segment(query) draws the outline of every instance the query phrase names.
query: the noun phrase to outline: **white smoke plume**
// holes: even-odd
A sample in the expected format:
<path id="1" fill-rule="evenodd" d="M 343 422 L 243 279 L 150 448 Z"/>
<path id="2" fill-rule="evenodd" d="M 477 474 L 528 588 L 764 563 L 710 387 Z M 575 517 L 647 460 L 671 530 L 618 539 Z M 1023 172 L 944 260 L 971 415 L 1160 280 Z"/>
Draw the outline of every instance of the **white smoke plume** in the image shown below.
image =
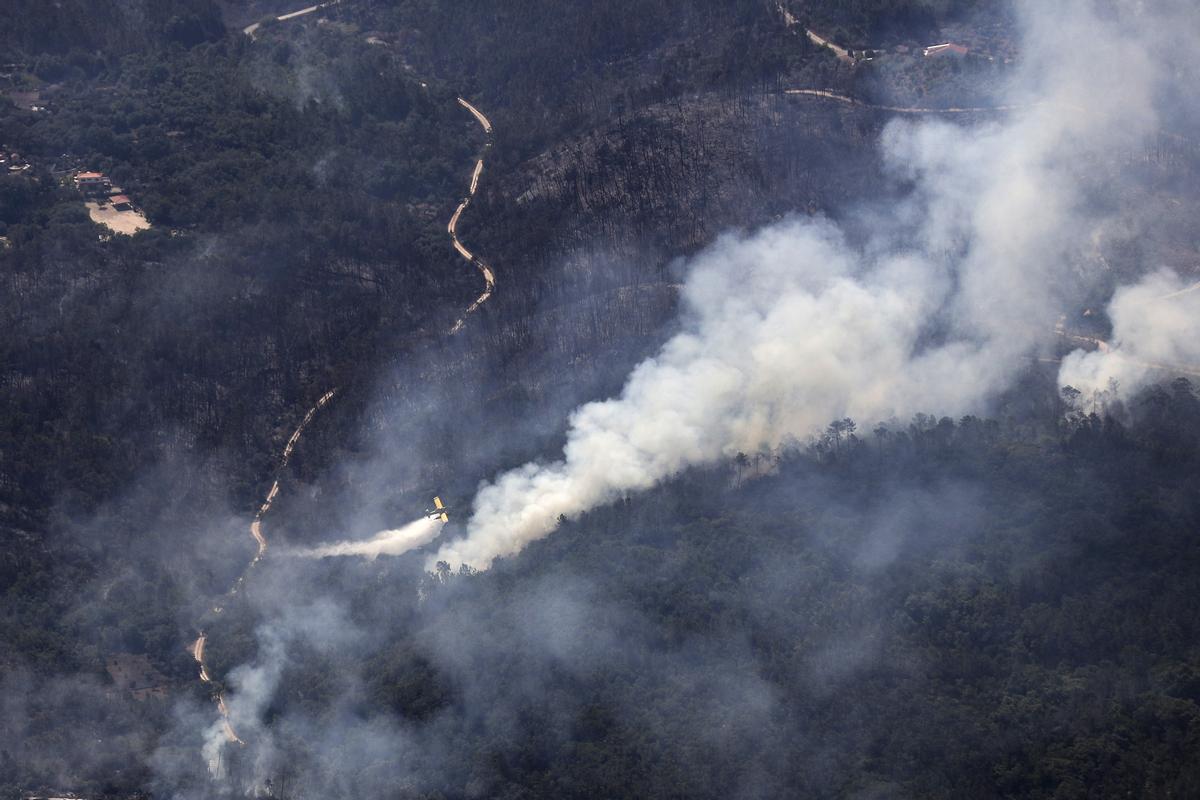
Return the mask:
<path id="1" fill-rule="evenodd" d="M 953 415 L 975 410 L 1011 382 L 1023 359 L 1045 345 L 1064 299 L 1055 294 L 1097 223 L 1086 211 L 1095 163 L 1111 162 L 1113 152 L 1134 147 L 1157 125 L 1153 102 L 1158 84 L 1162 31 L 1195 30 L 1196 11 L 1182 6 L 1159 14 L 1082 2 L 1025 5 L 1024 63 L 1012 84 L 1009 101 L 1020 109 L 1003 120 L 960 126 L 942 122 L 892 123 L 883 137 L 884 158 L 894 174 L 915 187 L 907 201 L 872 220 L 872 235 L 855 244 L 829 222 L 792 219 L 748 237 L 726 236 L 694 261 L 683 295 L 684 329 L 634 370 L 619 397 L 586 405 L 574 411 L 561 460 L 521 465 L 479 488 L 465 538 L 447 543 L 430 560 L 486 568 L 494 558 L 512 554 L 551 531 L 560 515 L 571 516 L 633 490 L 645 489 L 689 466 L 777 445 L 847 416 L 864 423 L 926 411 Z"/>
<path id="2" fill-rule="evenodd" d="M 1113 336 L 1107 349 L 1094 352 L 1077 351 L 1065 357 L 1059 376 L 1059 385 L 1075 387 L 1086 397 L 1115 388 L 1126 395 L 1135 391 L 1163 370 L 1196 376 L 1200 374 L 1200 284 L 1185 285 L 1176 274 L 1164 270 L 1155 272 L 1135 285 L 1118 289 L 1108 307 L 1108 313 L 1113 325 Z"/>
<path id="3" fill-rule="evenodd" d="M 229 691 L 219 698 L 223 715 L 205 731 L 202 754 L 214 778 L 225 779 L 224 754 L 233 749 L 249 748 L 254 758 L 253 767 L 248 774 L 247 792 L 259 797 L 267 775 L 266 766 L 275 754 L 271 730 L 264 721 L 264 714 L 272 701 L 289 661 L 289 649 L 298 643 L 324 652 L 345 651 L 354 647 L 362 638 L 362 631 L 353 624 L 342 607 L 327 599 L 321 598 L 310 603 L 289 607 L 276 618 L 256 629 L 257 653 L 253 662 L 242 664 L 230 671 L 227 679 Z"/>
<path id="4" fill-rule="evenodd" d="M 307 549 L 290 551 L 289 555 L 307 558 L 322 558 L 342 556 L 362 556 L 373 559 L 381 555 L 398 555 L 423 545 L 433 540 L 439 533 L 443 523 L 436 518 L 424 517 L 400 528 L 382 531 L 369 539 L 361 540 L 349 540 Z"/>

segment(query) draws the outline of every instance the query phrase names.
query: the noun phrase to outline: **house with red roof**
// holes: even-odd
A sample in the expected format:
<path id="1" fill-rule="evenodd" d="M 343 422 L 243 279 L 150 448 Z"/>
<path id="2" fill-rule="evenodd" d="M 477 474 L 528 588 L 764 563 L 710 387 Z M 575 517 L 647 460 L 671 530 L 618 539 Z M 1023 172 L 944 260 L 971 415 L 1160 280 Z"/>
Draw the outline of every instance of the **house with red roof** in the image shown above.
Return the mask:
<path id="1" fill-rule="evenodd" d="M 84 171 L 76 174 L 74 180 L 76 189 L 85 194 L 95 194 L 107 192 L 111 187 L 111 180 L 101 173 L 97 172 Z"/>

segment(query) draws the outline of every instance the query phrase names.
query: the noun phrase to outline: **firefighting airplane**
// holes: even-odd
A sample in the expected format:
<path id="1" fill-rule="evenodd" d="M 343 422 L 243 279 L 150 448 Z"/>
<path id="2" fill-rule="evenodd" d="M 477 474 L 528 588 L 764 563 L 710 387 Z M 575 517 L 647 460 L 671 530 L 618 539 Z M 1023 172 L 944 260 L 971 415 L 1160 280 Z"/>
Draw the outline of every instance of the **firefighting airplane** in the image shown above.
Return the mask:
<path id="1" fill-rule="evenodd" d="M 434 501 L 435 509 L 427 509 L 425 513 L 427 518 L 434 519 L 439 519 L 444 523 L 449 522 L 448 513 L 449 509 L 445 507 L 439 496 L 435 496 Z"/>

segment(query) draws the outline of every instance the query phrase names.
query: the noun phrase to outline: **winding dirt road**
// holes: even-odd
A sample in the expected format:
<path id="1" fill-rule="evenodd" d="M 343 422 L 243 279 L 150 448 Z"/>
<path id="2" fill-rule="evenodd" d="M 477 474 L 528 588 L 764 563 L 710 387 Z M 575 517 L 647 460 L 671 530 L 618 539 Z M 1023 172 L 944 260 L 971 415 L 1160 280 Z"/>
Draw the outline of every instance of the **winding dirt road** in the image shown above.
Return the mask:
<path id="1" fill-rule="evenodd" d="M 839 59 L 853 64 L 854 59 L 848 50 L 821 36 L 811 29 L 805 28 L 804 32 L 810 41 L 820 47 L 829 48 Z M 799 21 L 787 8 L 782 2 L 777 2 L 776 7 L 784 22 L 785 27 L 790 28 L 798 25 Z"/>
<path id="2" fill-rule="evenodd" d="M 449 331 L 450 336 L 457 333 L 464 327 L 465 319 L 489 299 L 495 287 L 495 277 L 490 267 L 474 255 L 462 244 L 457 235 L 457 223 L 477 191 L 485 160 L 480 156 L 474 167 L 466 196 L 457 207 L 447 226 L 447 231 L 455 248 L 461 256 L 479 270 L 485 282 L 484 291 L 470 305 Z M 209 673 L 204 657 L 208 634 L 201 630 L 190 649 L 192 656 L 198 665 L 200 681 L 212 690 L 227 741 L 241 745 L 245 744 L 233 728 L 223 691 Z M 269 546 L 262 529 L 262 519 L 271 509 L 281 488 L 277 476 L 248 528 L 257 548 L 254 557 L 226 595 L 226 599 L 237 595 L 251 572 L 264 557 Z M 304 431 L 321 409 L 331 401 L 337 388 L 327 391 L 306 414 L 288 439 L 280 457 L 277 473 L 286 467 Z M 457 102 L 477 120 L 487 137 L 484 147 L 485 152 L 492 147 L 493 128 L 486 116 L 461 96 Z M 342 0 L 331 0 L 275 17 L 281 22 L 301 17 L 338 3 Z M 254 23 L 242 31 L 253 40 L 260 24 Z M 224 607 L 219 604 L 212 609 L 215 614 L 221 614 Z"/>
<path id="3" fill-rule="evenodd" d="M 257 546 L 254 557 L 226 594 L 226 599 L 237 595 L 252 570 L 263 558 L 269 545 L 262 531 L 262 518 L 271 508 L 280 490 L 279 480 L 277 476 L 249 527 L 249 531 Z M 214 691 L 214 699 L 221 717 L 227 740 L 244 745 L 244 741 L 238 737 L 230 722 L 228 711 L 222 691 L 211 678 L 204 660 L 204 653 L 208 635 L 202 631 L 191 647 L 192 656 L 199 666 L 199 675 L 201 682 Z M 289 438 L 281 454 L 278 470 L 285 468 L 305 429 L 317 414 L 335 395 L 336 389 L 331 389 L 319 398 L 314 406 L 310 408 Z M 223 612 L 223 605 L 213 607 L 213 612 L 219 614 Z"/>
<path id="4" fill-rule="evenodd" d="M 841 47 L 829 40 L 821 36 L 810 29 L 805 29 L 805 33 L 809 40 L 818 46 L 827 48 L 833 52 L 839 59 L 849 63 L 853 63 L 854 59 L 846 48 Z"/>
<path id="5" fill-rule="evenodd" d="M 204 651 L 207 639 L 206 633 L 201 632 L 192 647 L 192 653 L 195 660 L 199 665 L 199 673 L 200 679 L 205 685 L 213 688 L 215 701 L 221 716 L 222 725 L 227 741 L 243 745 L 246 743 L 238 737 L 229 720 L 229 716 L 222 692 L 216 688 L 207 671 L 204 661 Z"/>
<path id="6" fill-rule="evenodd" d="M 477 190 L 484 163 L 483 158 L 478 158 L 470 180 L 468 194 L 458 205 L 448 223 L 447 230 L 456 251 L 467 261 L 472 264 L 480 271 L 485 283 L 484 290 L 455 323 L 449 331 L 450 335 L 456 334 L 464 327 L 466 318 L 489 299 L 495 287 L 495 277 L 490 267 L 480 259 L 475 256 L 462 244 L 457 234 L 457 227 L 460 217 L 469 205 Z M 458 97 L 458 103 L 472 114 L 482 127 L 488 138 L 484 146 L 486 152 L 492 145 L 493 128 L 486 116 L 465 99 Z"/>
<path id="7" fill-rule="evenodd" d="M 472 114 L 481 125 L 487 134 L 492 134 L 493 130 L 489 120 L 476 108 L 470 103 L 459 96 L 458 102 Z M 487 146 L 490 146 L 490 142 Z"/>

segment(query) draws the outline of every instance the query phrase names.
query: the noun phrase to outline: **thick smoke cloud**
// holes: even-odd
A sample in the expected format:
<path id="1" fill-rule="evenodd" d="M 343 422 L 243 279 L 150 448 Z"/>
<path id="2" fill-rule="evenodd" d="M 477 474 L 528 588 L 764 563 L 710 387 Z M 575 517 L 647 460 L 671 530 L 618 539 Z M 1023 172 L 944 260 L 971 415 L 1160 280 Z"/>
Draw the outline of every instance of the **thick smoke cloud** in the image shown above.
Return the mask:
<path id="1" fill-rule="evenodd" d="M 1116 389 L 1119 394 L 1135 391 L 1162 369 L 1200 376 L 1200 340 L 1196 336 L 1200 310 L 1200 294 L 1196 284 L 1184 285 L 1178 276 L 1168 271 L 1157 271 L 1135 285 L 1118 289 L 1107 310 L 1113 325 L 1113 337 L 1106 348 L 1093 352 L 1075 351 L 1064 360 L 1059 377 L 1060 384 L 1078 389 L 1087 396 Z"/>
<path id="2" fill-rule="evenodd" d="M 1091 199 L 1106 190 L 1093 167 L 1142 141 L 1157 125 L 1154 103 L 1163 77 L 1157 53 L 1195 35 L 1195 11 L 1181 6 L 1150 11 L 1075 2 L 1025 7 L 1024 61 L 1007 94 L 1018 110 L 1002 121 L 893 123 L 881 144 L 895 180 L 912 185 L 906 200 L 868 220 L 869 235 L 856 242 L 827 221 L 792 219 L 747 237 L 726 236 L 695 260 L 685 287 L 683 330 L 633 371 L 619 397 L 585 405 L 573 412 L 562 459 L 513 468 L 479 489 L 464 539 L 447 543 L 428 561 L 484 567 L 552 531 L 556 520 L 651 486 L 688 466 L 810 435 L 831 420 L 848 417 L 867 423 L 928 410 L 947 415 L 976 410 L 1009 384 L 1025 358 L 1047 348 L 1054 320 L 1078 274 L 1071 268 L 1103 219 L 1089 211 Z M 1178 335 L 1138 332 L 1138 348 L 1181 356 Z M 1114 308 L 1119 327 L 1139 312 Z M 1116 302 L 1133 303 L 1144 293 L 1131 289 Z M 1180 315 L 1179 334 L 1193 327 Z"/>

